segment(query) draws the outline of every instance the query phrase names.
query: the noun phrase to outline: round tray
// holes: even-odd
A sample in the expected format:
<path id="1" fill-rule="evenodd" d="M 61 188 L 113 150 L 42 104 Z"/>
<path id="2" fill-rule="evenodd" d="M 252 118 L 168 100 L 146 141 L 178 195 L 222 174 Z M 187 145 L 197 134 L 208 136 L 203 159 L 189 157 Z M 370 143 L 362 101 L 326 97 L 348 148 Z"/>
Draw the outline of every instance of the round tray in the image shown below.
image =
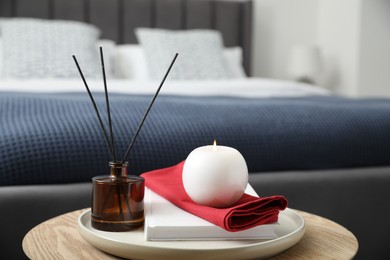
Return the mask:
<path id="1" fill-rule="evenodd" d="M 107 253 L 125 258 L 140 259 L 180 259 L 178 258 L 195 259 L 203 258 L 224 259 L 263 258 L 275 255 L 287 249 L 297 243 L 302 237 L 305 231 L 305 222 L 303 218 L 294 211 L 290 209 L 286 209 L 279 214 L 279 225 L 276 230 L 277 238 L 268 240 L 253 240 L 211 241 L 145 241 L 143 228 L 127 232 L 108 232 L 97 230 L 91 227 L 91 212 L 89 210 L 81 214 L 78 219 L 78 230 L 82 237 L 95 247 Z"/>

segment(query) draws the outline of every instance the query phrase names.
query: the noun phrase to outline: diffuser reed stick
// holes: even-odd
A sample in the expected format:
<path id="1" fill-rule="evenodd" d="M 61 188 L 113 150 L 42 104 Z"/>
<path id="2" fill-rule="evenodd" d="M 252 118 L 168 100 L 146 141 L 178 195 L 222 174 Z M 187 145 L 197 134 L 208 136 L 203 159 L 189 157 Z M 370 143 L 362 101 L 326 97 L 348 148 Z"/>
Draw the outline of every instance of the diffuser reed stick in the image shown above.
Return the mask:
<path id="1" fill-rule="evenodd" d="M 108 116 L 109 128 L 111 140 L 112 154 L 113 160 L 115 163 L 116 159 L 116 156 L 114 139 L 112 127 L 112 123 L 110 109 L 108 94 L 105 69 L 104 63 L 103 50 L 102 46 L 101 48 L 100 46 L 100 53 L 102 70 L 103 80 L 104 81 L 105 95 L 107 111 Z"/>
<path id="2" fill-rule="evenodd" d="M 171 69 L 175 62 L 178 55 L 178 53 L 176 53 L 165 75 L 156 92 L 150 104 L 143 117 L 135 134 L 130 144 L 122 161 L 123 164 L 126 161 L 129 154 L 134 144 L 141 129 L 148 114 L 152 107 L 154 102 L 162 87 Z"/>
<path id="3" fill-rule="evenodd" d="M 77 67 L 80 75 L 83 81 L 89 96 L 95 111 L 99 122 L 99 126 L 100 126 L 102 132 L 110 153 L 113 160 L 115 161 L 113 148 L 110 143 L 108 137 L 106 130 L 104 126 L 99 112 L 95 101 L 89 88 L 82 71 L 76 58 L 75 55 L 72 55 L 72 56 Z"/>

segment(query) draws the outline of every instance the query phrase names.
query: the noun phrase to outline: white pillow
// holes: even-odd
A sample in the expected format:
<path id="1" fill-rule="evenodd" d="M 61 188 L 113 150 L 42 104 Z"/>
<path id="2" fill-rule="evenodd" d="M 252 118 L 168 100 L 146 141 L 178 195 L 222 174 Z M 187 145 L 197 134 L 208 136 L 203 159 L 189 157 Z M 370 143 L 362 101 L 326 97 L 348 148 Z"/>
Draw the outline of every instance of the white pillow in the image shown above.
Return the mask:
<path id="1" fill-rule="evenodd" d="M 103 49 L 104 58 L 106 75 L 115 78 L 115 62 L 116 48 L 116 44 L 114 41 L 110 40 L 102 39 L 97 42 L 97 46 L 95 47 L 99 48 L 102 47 Z M 2 61 L 3 56 L 2 43 L 2 39 L 0 36 L 0 75 L 2 75 L 1 70 L 2 72 L 2 67 L 3 59 Z"/>
<path id="2" fill-rule="evenodd" d="M 233 78 L 243 78 L 247 77 L 243 65 L 243 52 L 241 47 L 239 46 L 234 46 L 236 47 L 232 47 L 224 48 L 223 52 L 224 58 L 226 61 L 227 66 L 229 70 L 230 74 Z"/>
<path id="3" fill-rule="evenodd" d="M 51 78 L 55 77 L 66 78 L 80 77 L 71 55 L 76 55 L 84 74 L 87 78 L 92 77 L 97 77 L 101 75 L 99 69 L 100 65 L 98 53 L 96 46 L 97 40 L 100 33 L 99 29 L 95 26 L 84 23 L 73 21 L 46 20 L 31 18 L 11 18 L 1 22 L 1 26 L 3 57 L 4 62 L 2 71 L 3 77 L 14 78 Z"/>
<path id="4" fill-rule="evenodd" d="M 115 63 L 114 68 L 116 78 L 134 79 L 132 80 L 146 81 L 150 79 L 148 68 L 143 50 L 141 46 L 136 44 L 127 44 L 123 45 L 118 45 L 116 49 L 115 58 Z"/>
<path id="5" fill-rule="evenodd" d="M 135 33 L 137 38 L 142 47 L 143 47 L 151 77 L 155 79 L 160 79 L 165 73 L 173 58 L 176 52 L 180 54 L 169 76 L 171 79 L 186 80 L 192 79 L 196 80 L 211 79 L 225 79 L 230 77 L 224 60 L 222 51 L 223 47 L 222 36 L 219 31 L 198 29 L 194 30 L 173 30 L 142 28 L 136 28 Z"/>
<path id="6" fill-rule="evenodd" d="M 143 49 L 140 45 L 136 44 L 124 44 L 122 45 L 117 45 L 115 53 L 115 63 L 114 65 L 115 77 L 120 78 L 127 79 L 131 79 L 135 80 L 144 81 L 150 80 L 149 72 L 148 67 Z M 243 58 L 242 49 L 239 45 L 235 47 L 229 47 L 223 49 L 223 55 L 225 60 L 227 64 L 231 78 L 245 78 L 246 76 L 243 66 Z"/>

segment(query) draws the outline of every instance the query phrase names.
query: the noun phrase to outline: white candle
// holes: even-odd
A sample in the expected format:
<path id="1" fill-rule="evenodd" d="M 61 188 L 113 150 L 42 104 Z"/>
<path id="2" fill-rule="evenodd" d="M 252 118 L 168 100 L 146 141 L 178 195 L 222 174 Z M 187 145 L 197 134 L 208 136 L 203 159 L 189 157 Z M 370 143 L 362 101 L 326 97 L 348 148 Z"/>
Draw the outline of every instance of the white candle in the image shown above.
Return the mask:
<path id="1" fill-rule="evenodd" d="M 183 185 L 190 198 L 195 202 L 202 205 L 221 208 L 230 206 L 236 202 L 243 195 L 248 183 L 248 170 L 245 160 L 239 151 L 231 147 L 223 146 L 217 146 L 214 140 L 214 145 L 203 146 L 195 149 L 190 153 L 185 162 L 182 175 Z"/>

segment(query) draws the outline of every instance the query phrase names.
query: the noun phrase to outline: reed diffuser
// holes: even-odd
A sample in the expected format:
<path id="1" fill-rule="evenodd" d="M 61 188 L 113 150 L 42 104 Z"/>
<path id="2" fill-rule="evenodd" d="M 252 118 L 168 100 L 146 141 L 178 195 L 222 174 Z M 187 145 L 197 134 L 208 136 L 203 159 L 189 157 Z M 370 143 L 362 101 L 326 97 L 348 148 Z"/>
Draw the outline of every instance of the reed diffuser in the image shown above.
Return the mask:
<path id="1" fill-rule="evenodd" d="M 178 55 L 177 52 L 171 63 L 150 104 L 147 109 L 127 150 L 122 161 L 118 161 L 116 157 L 115 146 L 108 94 L 102 46 L 100 49 L 100 54 L 105 93 L 105 97 L 109 129 L 109 137 L 103 123 L 95 101 L 75 56 L 73 58 L 87 91 L 97 116 L 99 124 L 112 159 L 109 163 L 109 175 L 92 177 L 93 189 L 92 193 L 91 222 L 92 226 L 97 229 L 107 231 L 128 231 L 143 225 L 144 221 L 144 206 L 143 202 L 144 196 L 144 180 L 141 176 L 128 175 L 128 165 L 127 158 L 136 140 L 145 120 L 159 93 Z"/>

